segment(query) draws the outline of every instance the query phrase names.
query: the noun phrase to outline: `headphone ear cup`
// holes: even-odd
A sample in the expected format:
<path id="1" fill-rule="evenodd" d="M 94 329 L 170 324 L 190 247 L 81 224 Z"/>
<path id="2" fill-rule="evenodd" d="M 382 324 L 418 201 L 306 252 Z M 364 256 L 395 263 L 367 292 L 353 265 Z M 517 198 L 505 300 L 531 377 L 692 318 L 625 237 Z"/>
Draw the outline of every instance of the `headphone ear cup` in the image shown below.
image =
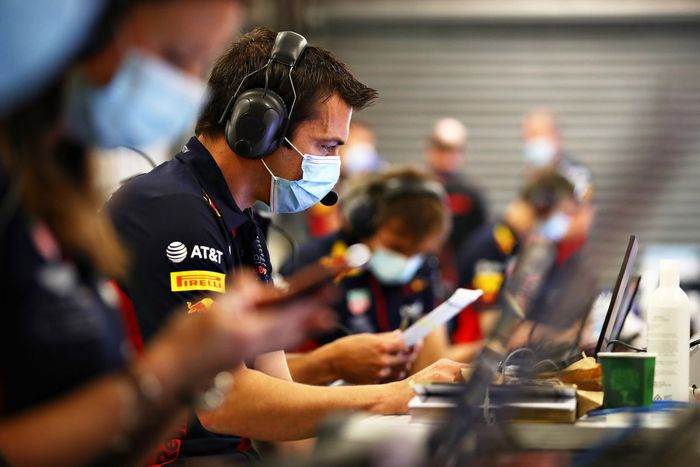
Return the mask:
<path id="1" fill-rule="evenodd" d="M 376 226 L 377 202 L 369 193 L 364 192 L 344 201 L 345 209 L 345 216 L 353 234 L 361 241 L 369 237 L 376 231 L 377 225 Z"/>
<path id="2" fill-rule="evenodd" d="M 283 138 L 287 123 L 287 111 L 285 103 L 279 95 L 268 89 L 256 88 L 244 92 L 234 102 L 232 110 L 225 127 L 225 135 L 228 145 L 237 154 L 248 159 L 259 159 L 269 154 L 278 148 Z"/>

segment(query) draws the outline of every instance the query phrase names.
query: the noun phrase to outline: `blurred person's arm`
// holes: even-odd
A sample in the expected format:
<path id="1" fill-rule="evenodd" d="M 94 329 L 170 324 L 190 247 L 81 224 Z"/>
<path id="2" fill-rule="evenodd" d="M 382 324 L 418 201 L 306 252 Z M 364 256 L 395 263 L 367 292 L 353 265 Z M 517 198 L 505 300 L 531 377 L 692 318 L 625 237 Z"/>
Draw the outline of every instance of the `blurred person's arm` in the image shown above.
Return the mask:
<path id="1" fill-rule="evenodd" d="M 271 309 L 253 312 L 252 304 L 259 298 L 263 288 L 255 279 L 241 273 L 228 293 L 222 296 L 211 312 L 188 316 L 178 312 L 127 373 L 99 378 L 63 396 L 39 406 L 8 416 L 0 414 L 0 451 L 11 465 L 83 465 L 105 455 L 124 457 L 124 466 L 142 461 L 161 439 L 165 439 L 184 412 L 179 410 L 195 391 L 206 387 L 217 373 L 274 346 L 294 345 L 304 338 L 308 330 L 324 329 L 328 321 L 328 310 L 311 298 L 298 300 L 286 306 L 284 313 Z M 142 383 L 148 382 L 152 390 L 154 381 L 157 389 L 146 394 Z M 124 441 L 134 442 L 121 451 L 115 448 Z"/>
<path id="2" fill-rule="evenodd" d="M 290 354 L 287 358 L 288 364 L 294 381 L 307 384 L 322 385 L 341 379 L 347 382 L 355 384 L 368 384 L 380 382 L 392 374 L 407 374 L 407 367 L 411 362 L 411 357 L 401 337 L 401 333 L 397 331 L 377 334 L 362 333 L 343 337 L 307 353 Z"/>
<path id="3" fill-rule="evenodd" d="M 234 386 L 221 407 L 212 411 L 197 411 L 198 418 L 207 430 L 219 433 L 236 434 L 240 436 L 271 441 L 282 441 L 313 437 L 319 422 L 329 414 L 338 411 L 366 411 L 371 413 L 389 415 L 406 413 L 408 401 L 415 395 L 408 380 L 378 385 L 337 387 L 321 387 L 283 381 L 243 367 L 234 372 Z M 465 365 L 445 360 L 441 360 L 412 377 L 410 381 L 454 381 Z"/>
<path id="4" fill-rule="evenodd" d="M 121 434 L 126 432 L 129 427 L 124 415 L 138 410 L 136 403 L 137 397 L 131 384 L 124 377 L 112 376 L 92 383 L 60 400 L 0 421 L 0 451 L 11 466 L 62 465 L 70 466 L 85 464 L 114 449 Z M 147 443 L 149 448 L 154 447 L 158 439 L 167 435 L 167 421 L 174 422 L 183 412 L 175 409 L 172 415 L 163 420 L 160 429 L 148 434 L 152 439 L 152 443 Z M 139 454 L 146 455 L 147 451 Z"/>

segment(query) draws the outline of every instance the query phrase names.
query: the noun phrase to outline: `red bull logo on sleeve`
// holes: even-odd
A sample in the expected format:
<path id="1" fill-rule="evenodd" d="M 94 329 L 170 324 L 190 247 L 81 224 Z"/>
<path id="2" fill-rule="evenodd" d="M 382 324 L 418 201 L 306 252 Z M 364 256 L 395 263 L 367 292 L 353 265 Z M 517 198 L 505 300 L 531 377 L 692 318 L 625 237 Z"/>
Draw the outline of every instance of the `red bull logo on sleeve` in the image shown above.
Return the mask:
<path id="1" fill-rule="evenodd" d="M 192 291 L 204 291 L 225 292 L 225 274 L 211 271 L 196 270 L 192 271 L 170 272 L 171 286 L 171 291 L 175 292 Z"/>

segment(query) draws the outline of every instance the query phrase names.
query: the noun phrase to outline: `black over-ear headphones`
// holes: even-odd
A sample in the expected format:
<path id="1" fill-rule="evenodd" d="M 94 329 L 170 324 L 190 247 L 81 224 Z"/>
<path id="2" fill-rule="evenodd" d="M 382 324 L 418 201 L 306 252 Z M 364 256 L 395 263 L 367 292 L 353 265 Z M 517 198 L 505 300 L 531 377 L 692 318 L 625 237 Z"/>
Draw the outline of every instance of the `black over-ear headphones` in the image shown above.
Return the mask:
<path id="1" fill-rule="evenodd" d="M 219 124 L 226 122 L 225 135 L 228 145 L 237 154 L 248 159 L 259 159 L 269 154 L 277 149 L 286 135 L 290 117 L 296 101 L 296 93 L 291 75 L 295 65 L 305 49 L 308 41 L 302 36 L 292 31 L 284 31 L 278 33 L 269 58 L 263 66 L 245 76 L 241 81 L 236 91 L 227 104 L 223 113 L 219 120 Z M 289 67 L 289 79 L 294 99 L 288 112 L 282 97 L 267 87 L 267 78 L 270 66 L 275 62 Z M 250 89 L 238 95 L 247 78 L 263 70 L 266 72 L 265 87 Z"/>
<path id="2" fill-rule="evenodd" d="M 389 202 L 400 198 L 418 196 L 431 196 L 441 201 L 446 200 L 446 193 L 441 184 L 435 181 L 410 177 L 403 177 L 399 178 L 391 178 L 387 180 L 378 180 L 369 183 L 364 187 L 348 194 L 343 200 L 342 208 L 343 214 L 349 225 L 352 234 L 359 240 L 363 240 L 374 234 L 379 227 L 379 214 L 382 208 Z"/>
<path id="3" fill-rule="evenodd" d="M 566 178 L 556 172 L 552 172 L 541 176 L 522 191 L 521 198 L 531 205 L 535 210 L 538 216 L 542 216 L 547 214 L 561 201 L 569 196 L 573 196 L 574 192 L 574 187 Z"/>

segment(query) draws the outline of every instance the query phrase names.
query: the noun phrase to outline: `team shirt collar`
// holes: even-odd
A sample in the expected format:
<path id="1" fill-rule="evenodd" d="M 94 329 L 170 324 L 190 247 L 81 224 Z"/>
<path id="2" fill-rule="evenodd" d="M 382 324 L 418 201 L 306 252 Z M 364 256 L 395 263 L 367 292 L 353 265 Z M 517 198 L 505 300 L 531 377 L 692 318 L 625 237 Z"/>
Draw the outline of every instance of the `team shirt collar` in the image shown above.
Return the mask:
<path id="1" fill-rule="evenodd" d="M 194 135 L 185 145 L 182 152 L 176 156 L 182 163 L 189 167 L 197 179 L 209 200 L 215 212 L 224 218 L 226 224 L 232 231 L 251 219 L 240 209 L 232 195 L 221 171 L 214 159 L 207 149 Z"/>

